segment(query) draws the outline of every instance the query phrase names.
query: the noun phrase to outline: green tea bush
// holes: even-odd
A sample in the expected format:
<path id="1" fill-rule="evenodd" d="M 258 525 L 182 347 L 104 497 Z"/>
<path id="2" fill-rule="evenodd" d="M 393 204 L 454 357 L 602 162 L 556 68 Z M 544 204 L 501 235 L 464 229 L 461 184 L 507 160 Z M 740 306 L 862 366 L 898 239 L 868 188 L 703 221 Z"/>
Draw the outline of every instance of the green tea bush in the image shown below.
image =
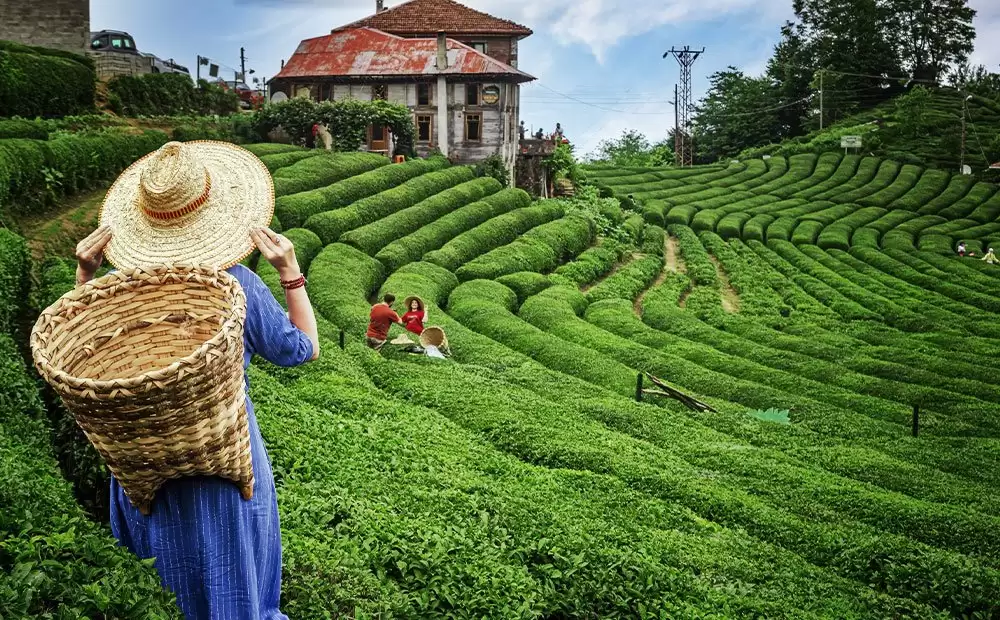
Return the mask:
<path id="1" fill-rule="evenodd" d="M 622 258 L 626 248 L 620 244 L 606 240 L 602 244 L 586 250 L 574 260 L 558 267 L 554 273 L 579 286 L 585 285 L 594 282 L 612 270 L 617 262 Z M 505 279 L 499 279 L 500 282 L 506 284 Z M 519 290 L 513 286 L 507 285 L 514 290 Z"/>
<path id="2" fill-rule="evenodd" d="M 505 189 L 480 201 L 461 208 L 384 247 L 376 254 L 376 258 L 385 265 L 388 272 L 393 272 L 409 262 L 419 261 L 426 254 L 445 245 L 450 240 L 456 238 L 472 228 L 511 211 L 525 207 L 531 203 L 531 197 L 521 189 Z"/>
<path id="3" fill-rule="evenodd" d="M 429 252 L 424 256 L 424 260 L 438 265 L 450 271 L 456 271 L 471 261 L 500 247 L 513 243 L 531 230 L 563 217 L 565 213 L 564 204 L 556 199 L 537 203 L 532 206 L 512 211 L 489 220 L 451 239 L 439 249 Z"/>
<path id="4" fill-rule="evenodd" d="M 188 75 L 172 73 L 155 73 L 140 75 L 123 75 L 114 77 L 107 83 L 109 107 L 117 114 L 127 116 L 144 116 L 197 114 L 205 116 L 216 115 L 230 115 L 238 112 L 240 103 L 239 96 L 233 91 L 226 91 L 219 86 L 203 80 L 196 86 Z"/>
<path id="5" fill-rule="evenodd" d="M 497 282 L 507 287 L 516 294 L 518 306 L 526 300 L 553 285 L 553 283 L 550 277 L 536 272 L 519 272 L 497 278 Z"/>
<path id="6" fill-rule="evenodd" d="M 740 238 L 743 232 L 743 228 L 754 218 L 751 214 L 743 212 L 729 214 L 720 219 L 716 226 L 716 231 L 723 239 Z"/>
<path id="7" fill-rule="evenodd" d="M 791 240 L 795 245 L 804 244 L 815 244 L 824 225 L 822 221 L 802 220 L 795 228 L 792 234 Z"/>
<path id="8" fill-rule="evenodd" d="M 474 178 L 472 170 L 466 166 L 458 166 L 429 173 L 412 179 L 395 188 L 386 190 L 342 208 L 313 215 L 306 222 L 304 227 L 316 232 L 323 241 L 324 245 L 337 241 L 346 233 L 414 206 L 420 202 Z"/>
<path id="9" fill-rule="evenodd" d="M 54 130 L 55 126 L 53 122 L 39 119 L 34 121 L 17 118 L 11 119 L 0 119 L 0 140 L 16 138 L 42 140 L 47 140 L 50 133 Z"/>
<path id="10" fill-rule="evenodd" d="M 28 288 L 28 252 L 26 243 L 22 238 L 5 228 L 0 228 L 0 333 L 9 334 L 13 332 L 21 312 Z"/>
<path id="11" fill-rule="evenodd" d="M 341 236 L 340 241 L 355 246 L 370 255 L 374 255 L 389 244 L 416 231 L 455 210 L 497 193 L 503 188 L 493 177 L 483 177 L 456 185 L 386 217 L 352 230 Z M 380 193 L 370 200 L 380 199 Z M 407 184 L 398 189 L 406 188 Z"/>
<path id="12" fill-rule="evenodd" d="M 707 252 L 696 234 L 689 227 L 676 225 L 668 229 L 671 235 L 677 237 L 679 248 L 687 269 L 687 274 L 695 285 L 718 287 L 718 278 L 716 268 L 712 263 Z"/>
<path id="13" fill-rule="evenodd" d="M 317 149 L 306 150 L 304 149 L 283 153 L 273 154 L 260 156 L 261 160 L 272 174 L 277 172 L 278 170 L 292 166 L 299 162 L 325 154 L 325 151 Z"/>
<path id="14" fill-rule="evenodd" d="M 0 40 L 0 117 L 20 116 L 29 118 L 40 117 L 53 117 L 88 113 L 94 109 L 96 77 L 92 60 L 81 55 L 49 49 L 24 46 Z"/>
<path id="15" fill-rule="evenodd" d="M 765 230 L 775 221 L 775 217 L 767 214 L 753 215 L 743 226 L 742 234 L 742 238 L 746 240 L 754 240 L 762 242 L 766 240 Z"/>
<path id="16" fill-rule="evenodd" d="M 682 225 L 687 226 L 691 224 L 692 220 L 699 212 L 697 207 L 692 205 L 685 205 L 681 206 L 675 206 L 669 209 L 662 222 L 651 222 L 649 223 L 664 225 Z"/>
<path id="17" fill-rule="evenodd" d="M 721 211 L 711 209 L 698 212 L 691 221 L 690 226 L 696 233 L 705 232 L 714 232 L 719 222 L 724 215 Z"/>
<path id="18" fill-rule="evenodd" d="M 166 143 L 168 137 L 161 132 L 151 131 L 135 134 L 114 129 L 104 131 L 62 135 L 47 141 L 12 139 L 0 141 L 0 212 L 7 211 L 23 216 L 34 212 L 66 194 L 94 187 L 113 178 L 136 160 Z"/>
<path id="19" fill-rule="evenodd" d="M 587 302 L 593 303 L 607 299 L 624 299 L 633 301 L 657 279 L 663 269 L 663 257 L 658 254 L 637 259 L 632 261 L 586 292 Z"/>
<path id="20" fill-rule="evenodd" d="M 317 189 L 376 169 L 389 164 L 388 158 L 378 154 L 357 152 L 355 153 L 325 153 L 301 160 L 289 166 L 277 169 L 273 174 L 276 197 L 284 196 Z"/>
<path id="21" fill-rule="evenodd" d="M 642 243 L 640 247 L 641 252 L 649 255 L 664 256 L 667 234 L 663 228 L 653 225 L 647 225 L 643 232 Z"/>
<path id="22" fill-rule="evenodd" d="M 309 269 L 308 291 L 316 310 L 329 321 L 351 334 L 352 338 L 363 338 L 366 331 L 370 307 L 367 300 L 385 280 L 385 271 L 381 263 L 360 251 L 344 244 L 329 244 L 313 260 Z"/>
<path id="23" fill-rule="evenodd" d="M 521 271 L 533 271 L 546 272 L 552 270 L 567 258 L 575 256 L 588 247 L 594 238 L 595 226 L 592 220 L 581 215 L 573 214 L 558 220 L 553 221 L 532 229 L 509 244 L 486 253 L 463 265 L 455 271 L 460 280 L 492 279 Z"/>
<path id="24" fill-rule="evenodd" d="M 765 236 L 768 241 L 775 239 L 790 241 L 792 236 L 793 231 L 798 224 L 797 218 L 784 216 L 778 218 L 768 225 Z"/>
<path id="25" fill-rule="evenodd" d="M 443 158 L 432 158 L 427 160 L 419 159 L 410 160 L 404 163 L 384 166 L 366 173 L 314 190 L 280 197 L 276 200 L 275 211 L 284 226 L 291 228 L 302 227 L 306 220 L 313 215 L 345 207 L 360 200 L 398 186 L 422 174 L 445 168 L 450 164 Z"/>

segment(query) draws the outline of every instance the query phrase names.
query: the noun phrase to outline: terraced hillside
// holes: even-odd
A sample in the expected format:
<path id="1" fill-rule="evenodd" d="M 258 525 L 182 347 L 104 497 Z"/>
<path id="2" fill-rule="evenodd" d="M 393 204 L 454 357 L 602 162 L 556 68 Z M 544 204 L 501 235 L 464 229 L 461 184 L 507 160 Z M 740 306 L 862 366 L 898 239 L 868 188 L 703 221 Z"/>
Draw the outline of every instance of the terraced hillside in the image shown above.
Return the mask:
<path id="1" fill-rule="evenodd" d="M 978 174 L 1000 159 L 1000 101 L 973 93 L 963 107 L 964 94 L 954 88 L 917 88 L 909 97 L 903 96 L 847 118 L 828 127 L 785 142 L 749 149 L 741 154 L 741 158 L 758 158 L 764 155 L 785 156 L 807 153 L 821 154 L 830 151 L 842 151 L 840 144 L 842 135 L 859 135 L 863 138 L 864 152 L 942 170 L 957 171 L 961 168 L 961 144 L 962 116 L 966 115 L 968 138 L 965 162 Z"/>
<path id="2" fill-rule="evenodd" d="M 259 146 L 277 181 L 277 218 L 296 245 L 314 304 L 322 317 L 322 359 L 296 370 L 253 365 L 250 390 L 277 475 L 285 554 L 284 611 L 293 618 L 323 618 L 343 611 L 361 617 L 642 618 L 987 618 L 1000 616 L 1000 378 L 993 367 L 1000 348 L 1000 272 L 980 262 L 945 255 L 958 237 L 979 248 L 999 232 L 997 188 L 872 158 L 802 156 L 688 170 L 588 170 L 590 179 L 640 204 L 634 211 L 584 188 L 576 201 L 540 201 L 440 159 L 392 164 L 364 155 L 306 153 Z M 362 345 L 370 300 L 382 292 L 425 299 L 431 324 L 446 328 L 454 357 L 446 363 L 396 352 L 373 353 Z M 716 412 L 694 413 L 676 401 L 651 395 L 635 401 L 637 376 L 646 371 L 709 404 Z M 41 280 L 49 294 L 72 285 L 72 272 L 57 264 Z M 280 293 L 275 271 L 250 259 L 265 282 Z M 789 411 L 789 424 L 763 419 L 771 408 Z M 919 436 L 911 434 L 913 405 L 919 406 Z"/>
<path id="3" fill-rule="evenodd" d="M 684 169 L 588 169 L 592 180 L 612 194 L 637 200 L 647 221 L 660 226 L 674 224 L 690 226 L 697 232 L 713 231 L 724 238 L 766 242 L 784 240 L 799 245 L 817 245 L 824 249 L 874 248 L 949 254 L 961 239 L 977 254 L 1000 239 L 1000 196 L 997 185 L 975 181 L 969 177 L 871 157 L 826 153 L 752 160 L 730 165 Z"/>

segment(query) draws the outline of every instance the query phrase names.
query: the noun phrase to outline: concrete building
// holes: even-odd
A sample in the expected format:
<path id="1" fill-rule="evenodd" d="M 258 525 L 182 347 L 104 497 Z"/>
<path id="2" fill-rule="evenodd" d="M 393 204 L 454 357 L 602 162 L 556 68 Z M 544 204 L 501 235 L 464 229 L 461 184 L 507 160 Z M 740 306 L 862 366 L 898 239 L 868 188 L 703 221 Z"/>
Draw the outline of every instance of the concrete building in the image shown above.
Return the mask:
<path id="1" fill-rule="evenodd" d="M 88 48 L 90 29 L 90 7 L 89 0 L 0 0 L 0 40 L 8 40 L 23 44 L 64 50 L 84 54 Z"/>
<path id="2" fill-rule="evenodd" d="M 304 96 L 320 101 L 353 98 L 363 100 L 382 99 L 406 105 L 412 110 L 416 132 L 415 151 L 424 156 L 436 148 L 458 163 L 473 163 L 499 152 L 512 172 L 518 153 L 520 109 L 520 84 L 536 79 L 511 65 L 517 61 L 517 40 L 532 33 L 527 28 L 473 10 L 450 0 L 413 0 L 387 10 L 378 2 L 374 16 L 332 31 L 329 35 L 303 41 L 271 84 L 271 93 L 282 92 L 289 97 Z M 368 149 L 375 151 L 390 151 L 390 139 L 385 128 L 369 128 Z M 376 26 L 394 29 L 391 33 Z"/>

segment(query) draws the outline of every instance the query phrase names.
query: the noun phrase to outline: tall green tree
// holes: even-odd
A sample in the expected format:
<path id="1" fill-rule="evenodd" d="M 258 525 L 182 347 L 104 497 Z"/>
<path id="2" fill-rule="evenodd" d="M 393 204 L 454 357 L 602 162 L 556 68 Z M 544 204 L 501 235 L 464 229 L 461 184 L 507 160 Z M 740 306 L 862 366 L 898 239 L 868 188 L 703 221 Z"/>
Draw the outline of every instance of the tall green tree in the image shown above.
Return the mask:
<path id="1" fill-rule="evenodd" d="M 968 5 L 968 0 L 882 0 L 891 19 L 886 20 L 887 39 L 893 43 L 904 70 L 914 79 L 937 82 L 944 77 L 947 71 L 966 62 L 974 48 L 975 30 L 972 22 L 977 12 Z"/>
<path id="2" fill-rule="evenodd" d="M 710 86 L 705 97 L 697 104 L 694 126 L 695 143 L 700 160 L 714 161 L 721 158 L 735 156 L 747 148 L 765 144 L 782 139 L 781 123 L 776 110 L 783 105 L 776 99 L 777 92 L 771 81 L 765 77 L 750 77 L 735 67 L 730 66 L 725 70 L 714 73 L 709 78 Z"/>
<path id="3" fill-rule="evenodd" d="M 616 138 L 602 140 L 598 145 L 596 151 L 587 157 L 590 161 L 606 163 L 619 167 L 651 167 L 671 165 L 674 159 L 674 144 L 672 132 L 668 139 L 653 144 L 642 132 L 629 129 Z"/>
<path id="4" fill-rule="evenodd" d="M 767 65 L 765 75 L 772 83 L 777 100 L 785 103 L 776 113 L 782 137 L 798 136 L 806 133 L 805 121 L 810 112 L 810 98 L 813 94 L 811 83 L 814 76 L 815 56 L 813 48 L 806 39 L 801 25 L 793 22 L 786 22 L 781 31 L 782 37 Z"/>

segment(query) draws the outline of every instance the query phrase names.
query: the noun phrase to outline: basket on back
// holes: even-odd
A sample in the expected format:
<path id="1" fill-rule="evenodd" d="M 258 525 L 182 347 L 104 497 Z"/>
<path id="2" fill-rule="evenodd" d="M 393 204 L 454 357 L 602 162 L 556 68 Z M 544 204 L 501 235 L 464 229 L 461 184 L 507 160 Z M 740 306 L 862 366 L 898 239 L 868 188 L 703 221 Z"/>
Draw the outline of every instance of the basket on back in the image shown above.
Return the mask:
<path id="1" fill-rule="evenodd" d="M 219 476 L 236 482 L 245 500 L 253 495 L 253 474 L 243 378 L 245 295 L 237 280 L 223 270 L 188 265 L 165 265 L 112 273 L 70 291 L 41 314 L 30 336 L 34 362 L 41 376 L 53 387 L 106 462 L 132 503 L 144 514 L 150 514 L 155 492 L 168 480 L 192 475 Z"/>
<path id="2" fill-rule="evenodd" d="M 433 346 L 444 352 L 448 350 L 448 342 L 446 334 L 442 328 L 432 326 L 424 329 L 420 336 L 420 345 L 425 348 L 429 346 Z"/>

